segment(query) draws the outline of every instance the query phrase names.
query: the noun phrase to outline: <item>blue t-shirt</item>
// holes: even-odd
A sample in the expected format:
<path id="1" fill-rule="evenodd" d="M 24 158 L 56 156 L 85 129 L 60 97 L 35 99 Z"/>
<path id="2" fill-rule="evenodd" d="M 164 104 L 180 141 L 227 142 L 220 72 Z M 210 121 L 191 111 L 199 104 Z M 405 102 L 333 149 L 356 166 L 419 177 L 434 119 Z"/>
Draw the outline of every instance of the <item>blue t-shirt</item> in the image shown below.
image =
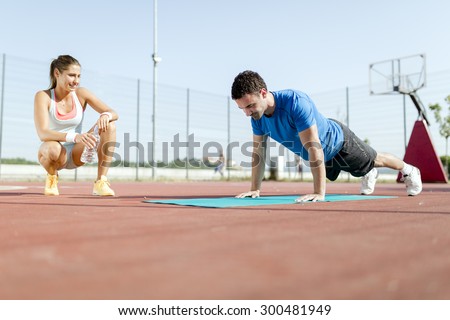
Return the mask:
<path id="1" fill-rule="evenodd" d="M 302 146 L 298 133 L 309 128 L 313 125 L 317 125 L 319 137 L 324 153 L 325 161 L 332 159 L 339 151 L 342 147 L 343 143 L 343 131 L 339 124 L 323 116 L 317 109 L 314 103 L 309 96 L 302 92 L 288 89 L 286 90 L 272 92 L 275 100 L 275 109 L 273 114 L 269 117 L 264 115 L 258 120 L 251 119 L 251 121 L 254 135 L 267 135 L 304 159 L 309 161 L 309 156 L 307 150 Z"/>

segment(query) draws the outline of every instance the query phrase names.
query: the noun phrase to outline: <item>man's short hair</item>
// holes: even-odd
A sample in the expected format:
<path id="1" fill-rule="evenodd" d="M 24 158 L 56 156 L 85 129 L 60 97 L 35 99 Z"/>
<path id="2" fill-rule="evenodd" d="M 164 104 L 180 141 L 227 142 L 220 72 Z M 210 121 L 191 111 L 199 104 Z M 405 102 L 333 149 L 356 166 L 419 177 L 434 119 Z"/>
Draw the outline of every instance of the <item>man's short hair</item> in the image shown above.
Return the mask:
<path id="1" fill-rule="evenodd" d="M 235 78 L 232 87 L 231 91 L 232 99 L 234 100 L 242 98 L 245 94 L 255 94 L 259 93 L 261 89 L 267 89 L 266 83 L 263 79 L 257 72 L 247 70 L 238 74 Z"/>

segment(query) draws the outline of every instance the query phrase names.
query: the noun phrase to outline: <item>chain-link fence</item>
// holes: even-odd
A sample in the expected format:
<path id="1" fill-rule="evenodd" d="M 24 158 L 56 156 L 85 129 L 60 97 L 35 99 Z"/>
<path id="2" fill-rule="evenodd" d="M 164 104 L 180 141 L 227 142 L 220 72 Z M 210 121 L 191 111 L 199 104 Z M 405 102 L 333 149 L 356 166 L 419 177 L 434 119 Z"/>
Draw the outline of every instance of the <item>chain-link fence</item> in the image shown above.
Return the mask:
<path id="1" fill-rule="evenodd" d="M 117 127 L 117 147 L 114 158 L 116 168 L 125 166 L 136 167 L 136 178 L 139 179 L 137 165 L 149 167 L 155 159 L 160 167 L 175 167 L 186 172 L 182 177 L 189 178 L 190 172 L 201 164 L 214 164 L 220 153 L 224 153 L 229 171 L 239 168 L 243 170 L 249 170 L 252 134 L 250 121 L 228 96 L 213 94 L 190 89 L 158 84 L 156 112 L 153 116 L 153 86 L 151 82 L 100 73 L 83 69 L 81 85 L 88 88 L 119 113 L 120 118 Z M 403 157 L 408 139 L 417 116 L 417 111 L 409 98 L 402 95 L 370 96 L 368 84 L 316 93 L 308 93 L 325 116 L 347 123 L 360 138 L 365 139 L 377 150 Z M 3 54 L 0 75 L 0 100 L 1 104 L 0 121 L 0 159 L 21 158 L 37 161 L 37 153 L 40 143 L 36 133 L 33 117 L 34 96 L 37 91 L 48 87 L 49 62 L 41 62 Z M 445 103 L 444 99 L 450 92 L 450 70 L 427 74 L 427 87 L 417 92 L 426 107 L 431 103 Z M 270 156 L 283 156 L 288 178 L 294 171 L 294 155 L 278 145 L 270 150 Z M 430 130 L 439 155 L 445 155 L 445 140 L 441 137 L 433 116 L 429 113 L 428 118 L 432 120 Z M 88 130 L 99 116 L 89 107 L 85 113 L 84 131 Z M 156 141 L 155 158 L 152 154 L 152 141 Z M 190 165 L 186 166 L 186 159 L 190 160 Z M 156 136 L 152 136 L 154 125 Z"/>

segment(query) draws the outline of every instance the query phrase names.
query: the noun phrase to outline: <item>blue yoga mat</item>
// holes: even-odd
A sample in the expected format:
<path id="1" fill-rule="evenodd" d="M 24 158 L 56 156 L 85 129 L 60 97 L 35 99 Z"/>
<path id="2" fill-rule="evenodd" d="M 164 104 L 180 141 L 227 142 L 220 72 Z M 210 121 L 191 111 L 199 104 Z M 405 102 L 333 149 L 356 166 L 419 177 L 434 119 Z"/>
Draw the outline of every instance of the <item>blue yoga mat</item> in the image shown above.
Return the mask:
<path id="1" fill-rule="evenodd" d="M 246 207 L 245 206 L 275 205 L 282 204 L 298 204 L 294 201 L 300 196 L 297 195 L 293 196 L 264 196 L 257 198 L 240 198 L 230 197 L 208 198 L 171 199 L 165 200 L 145 200 L 143 201 L 149 203 L 168 204 L 186 206 L 193 206 L 213 208 Z M 327 194 L 323 202 L 353 201 L 358 200 L 370 200 L 396 198 L 392 196 L 378 196 L 335 194 Z M 303 202 L 307 204 L 312 202 Z"/>

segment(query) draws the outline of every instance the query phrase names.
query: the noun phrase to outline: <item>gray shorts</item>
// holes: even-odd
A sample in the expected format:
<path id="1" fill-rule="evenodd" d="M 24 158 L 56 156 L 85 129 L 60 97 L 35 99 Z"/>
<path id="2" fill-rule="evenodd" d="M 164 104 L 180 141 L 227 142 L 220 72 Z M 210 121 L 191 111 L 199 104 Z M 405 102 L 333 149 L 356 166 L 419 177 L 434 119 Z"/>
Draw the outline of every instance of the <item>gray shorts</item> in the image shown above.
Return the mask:
<path id="1" fill-rule="evenodd" d="M 348 127 L 336 120 L 331 119 L 340 125 L 343 131 L 344 141 L 342 148 L 334 158 L 325 163 L 326 169 L 326 175 L 329 180 L 333 181 L 337 179 L 341 171 L 349 172 L 352 176 L 359 177 L 366 175 L 374 166 L 377 153 L 374 149 L 355 135 Z"/>
<path id="2" fill-rule="evenodd" d="M 76 143 L 63 143 L 65 144 L 61 144 L 64 149 L 65 147 L 67 160 L 65 166 L 59 169 L 59 170 L 64 169 L 73 169 L 77 168 L 73 160 L 72 153 L 73 148 L 75 144 Z"/>

